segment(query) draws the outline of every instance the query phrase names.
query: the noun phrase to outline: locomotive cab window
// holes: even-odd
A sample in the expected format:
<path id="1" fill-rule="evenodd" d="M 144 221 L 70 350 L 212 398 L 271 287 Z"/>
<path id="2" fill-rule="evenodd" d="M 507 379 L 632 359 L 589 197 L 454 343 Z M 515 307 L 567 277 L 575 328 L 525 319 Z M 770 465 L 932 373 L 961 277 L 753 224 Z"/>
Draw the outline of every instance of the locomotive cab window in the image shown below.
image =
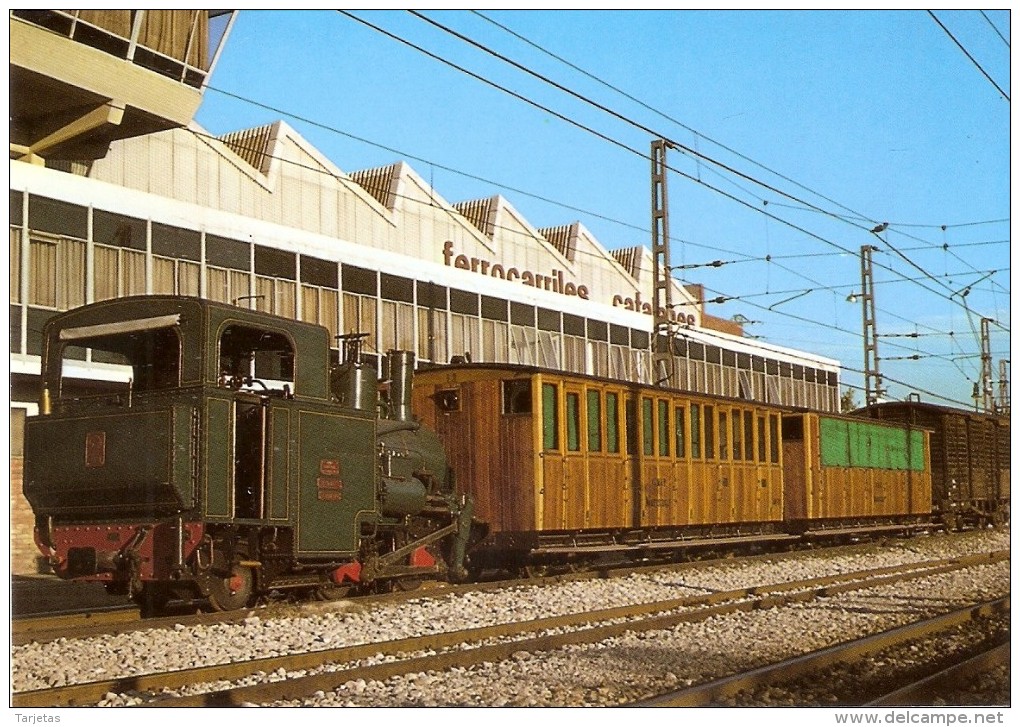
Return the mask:
<path id="1" fill-rule="evenodd" d="M 234 324 L 226 327 L 221 334 L 219 344 L 219 384 L 234 389 L 246 389 L 254 392 L 289 393 L 293 391 L 294 381 L 294 351 L 292 342 L 284 334 L 244 325 Z"/>
<path id="2" fill-rule="evenodd" d="M 136 394 L 173 388 L 180 386 L 181 356 L 181 340 L 174 316 L 63 329 L 59 334 L 61 345 L 61 396 L 65 395 L 65 380 L 74 377 L 73 367 L 81 365 L 84 349 L 91 349 L 93 361 L 109 368 L 111 378 L 124 383 Z M 104 390 L 80 392 L 74 394 L 94 395 L 110 393 L 108 384 Z"/>
<path id="3" fill-rule="evenodd" d="M 587 403 L 586 407 L 587 421 L 588 447 L 588 452 L 602 452 L 602 436 L 601 432 L 602 416 L 601 399 L 599 390 L 589 389 L 587 392 Z"/>

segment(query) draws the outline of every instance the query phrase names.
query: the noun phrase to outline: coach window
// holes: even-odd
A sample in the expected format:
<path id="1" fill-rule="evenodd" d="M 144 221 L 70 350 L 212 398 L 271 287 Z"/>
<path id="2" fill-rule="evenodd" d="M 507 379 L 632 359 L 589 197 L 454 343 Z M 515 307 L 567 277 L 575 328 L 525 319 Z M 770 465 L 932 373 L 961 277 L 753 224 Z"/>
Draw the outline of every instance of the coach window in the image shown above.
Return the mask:
<path id="1" fill-rule="evenodd" d="M 653 411 L 652 400 L 649 398 L 642 398 L 642 431 L 643 451 L 644 455 L 649 456 L 653 455 L 654 451 L 653 430 Z"/>
<path id="2" fill-rule="evenodd" d="M 684 406 L 675 407 L 674 413 L 675 425 L 675 458 L 682 459 L 686 457 L 685 434 L 685 426 L 686 410 Z"/>
<path id="3" fill-rule="evenodd" d="M 667 401 L 663 400 L 658 400 L 658 435 L 659 455 L 663 457 L 668 457 L 670 453 L 669 446 L 669 405 Z"/>
<path id="4" fill-rule="evenodd" d="M 713 406 L 707 405 L 704 408 L 704 449 L 706 459 L 715 459 L 716 455 L 715 448 L 715 414 Z"/>
<path id="5" fill-rule="evenodd" d="M 763 463 L 767 461 L 766 458 L 766 418 L 763 416 L 757 416 L 757 447 L 758 461 Z"/>
<path id="6" fill-rule="evenodd" d="M 719 429 L 718 433 L 719 437 L 719 456 L 721 460 L 726 460 L 730 458 L 729 445 L 728 417 L 726 411 L 719 410 Z"/>
<path id="7" fill-rule="evenodd" d="M 586 412 L 588 452 L 602 452 L 602 433 L 601 429 L 602 415 L 600 391 L 596 390 L 590 388 L 587 392 Z"/>
<path id="8" fill-rule="evenodd" d="M 701 405 L 693 403 L 690 406 L 690 425 L 691 447 L 691 457 L 700 459 L 702 455 L 701 442 Z"/>
<path id="9" fill-rule="evenodd" d="M 640 438 L 637 402 L 633 396 L 627 396 L 624 405 L 625 431 L 626 441 L 624 446 L 628 455 L 637 456 L 640 451 Z"/>
<path id="10" fill-rule="evenodd" d="M 619 430 L 619 403 L 618 394 L 614 392 L 606 392 L 606 438 L 607 452 L 616 454 L 620 453 Z"/>
<path id="11" fill-rule="evenodd" d="M 566 418 L 567 450 L 571 452 L 576 452 L 580 451 L 581 438 L 580 435 L 580 399 L 579 394 L 569 391 L 566 395 Z"/>
<path id="12" fill-rule="evenodd" d="M 446 413 L 456 412 L 461 410 L 461 401 L 459 389 L 454 388 L 437 391 L 433 397 L 437 407 L 441 412 Z"/>
<path id="13" fill-rule="evenodd" d="M 744 434 L 743 433 L 744 448 L 744 459 L 751 462 L 754 458 L 754 450 L 753 413 L 746 410 L 743 414 Z"/>
<path id="14" fill-rule="evenodd" d="M 741 411 L 734 409 L 731 413 L 731 427 L 733 442 L 733 459 L 738 461 L 742 458 L 743 448 L 742 436 Z"/>
<path id="15" fill-rule="evenodd" d="M 779 448 L 780 444 L 778 415 L 773 414 L 769 416 L 770 461 L 773 463 L 779 463 Z"/>
<path id="16" fill-rule="evenodd" d="M 548 450 L 555 450 L 559 448 L 558 436 L 559 432 L 558 423 L 558 396 L 557 385 L 544 383 L 542 387 L 543 409 L 543 449 Z"/>

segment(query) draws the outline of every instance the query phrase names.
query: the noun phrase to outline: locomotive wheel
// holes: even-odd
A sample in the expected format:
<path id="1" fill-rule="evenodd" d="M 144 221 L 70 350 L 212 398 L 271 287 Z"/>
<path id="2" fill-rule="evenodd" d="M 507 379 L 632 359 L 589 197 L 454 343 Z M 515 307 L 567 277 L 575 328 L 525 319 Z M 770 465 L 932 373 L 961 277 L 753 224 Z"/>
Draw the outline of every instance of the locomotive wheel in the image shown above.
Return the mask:
<path id="1" fill-rule="evenodd" d="M 228 611 L 242 608 L 248 604 L 253 592 L 254 576 L 251 567 L 237 566 L 230 575 L 221 579 L 213 579 L 210 583 L 208 600 L 213 608 L 218 611 Z"/>
<path id="2" fill-rule="evenodd" d="M 336 601 L 344 598 L 352 591 L 352 586 L 347 585 L 343 586 L 335 585 L 322 585 L 315 589 L 315 598 L 320 601 Z"/>
<path id="3" fill-rule="evenodd" d="M 394 591 L 410 592 L 419 589 L 423 583 L 423 579 L 414 577 L 406 577 L 393 580 L 393 587 Z"/>

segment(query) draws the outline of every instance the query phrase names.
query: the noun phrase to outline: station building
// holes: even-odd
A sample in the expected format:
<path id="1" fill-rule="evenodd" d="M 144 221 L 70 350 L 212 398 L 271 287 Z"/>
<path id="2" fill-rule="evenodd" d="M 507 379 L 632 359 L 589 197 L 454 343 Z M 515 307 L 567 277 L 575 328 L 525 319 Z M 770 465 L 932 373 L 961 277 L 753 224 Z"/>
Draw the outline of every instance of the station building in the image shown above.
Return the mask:
<path id="1" fill-rule="evenodd" d="M 96 47 L 97 27 L 115 39 L 128 30 L 137 42 L 145 13 L 131 10 L 104 25 L 105 17 L 91 17 L 90 33 L 61 35 L 60 21 L 84 22 L 80 13 L 12 11 L 12 89 L 23 83 L 25 94 L 12 93 L 10 184 L 10 347 L 12 448 L 12 565 L 15 573 L 35 569 L 30 513 L 21 494 L 21 440 L 25 416 L 36 414 L 42 326 L 54 313 L 95 301 L 132 295 L 173 294 L 197 296 L 321 324 L 335 336 L 355 332 L 368 334 L 363 350 L 373 357 L 395 348 L 414 352 L 420 364 L 457 360 L 519 363 L 824 411 L 839 410 L 839 362 L 743 336 L 740 325 L 705 313 L 700 289 L 673 280 L 669 361 L 654 358 L 653 260 L 644 245 L 611 250 L 578 222 L 537 229 L 502 195 L 451 203 L 404 162 L 346 173 L 283 121 L 214 137 L 191 119 L 225 30 L 213 36 L 214 11 L 148 11 L 172 14 L 179 32 L 164 51 L 181 50 L 175 78 L 122 58 L 120 84 L 171 84 L 186 108 L 136 110 L 119 88 L 87 89 L 94 111 L 53 131 L 15 135 L 15 126 L 30 128 L 14 110 L 27 103 L 38 74 L 68 75 L 20 42 L 44 39 L 64 54 L 82 52 L 89 61 L 109 63 L 110 50 Z M 68 364 L 75 377 L 126 383 L 127 373 L 81 349 Z M 201 59 L 189 60 L 195 35 L 208 34 Z M 60 83 L 80 87 L 92 81 L 77 75 Z"/>

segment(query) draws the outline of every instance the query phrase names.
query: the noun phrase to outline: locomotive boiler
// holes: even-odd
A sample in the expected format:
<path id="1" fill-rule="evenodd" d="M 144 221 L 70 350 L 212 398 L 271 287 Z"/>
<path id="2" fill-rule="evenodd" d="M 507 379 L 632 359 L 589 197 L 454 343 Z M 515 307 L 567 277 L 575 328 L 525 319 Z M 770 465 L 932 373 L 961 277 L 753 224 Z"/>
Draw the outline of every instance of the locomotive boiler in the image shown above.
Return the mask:
<path id="1" fill-rule="evenodd" d="M 236 609 L 274 591 L 331 598 L 353 589 L 405 587 L 427 577 L 460 578 L 472 522 L 472 501 L 456 492 L 440 442 L 409 416 L 413 355 L 396 351 L 387 356 L 386 379 L 380 386 L 375 368 L 361 362 L 357 337 L 347 341 L 345 360 L 331 366 L 328 332 L 321 327 L 195 298 L 148 296 L 105 301 L 57 315 L 45 325 L 40 415 L 27 421 L 24 492 L 36 515 L 36 542 L 61 578 L 99 581 L 155 611 L 171 598 L 206 598 L 215 609 Z"/>

